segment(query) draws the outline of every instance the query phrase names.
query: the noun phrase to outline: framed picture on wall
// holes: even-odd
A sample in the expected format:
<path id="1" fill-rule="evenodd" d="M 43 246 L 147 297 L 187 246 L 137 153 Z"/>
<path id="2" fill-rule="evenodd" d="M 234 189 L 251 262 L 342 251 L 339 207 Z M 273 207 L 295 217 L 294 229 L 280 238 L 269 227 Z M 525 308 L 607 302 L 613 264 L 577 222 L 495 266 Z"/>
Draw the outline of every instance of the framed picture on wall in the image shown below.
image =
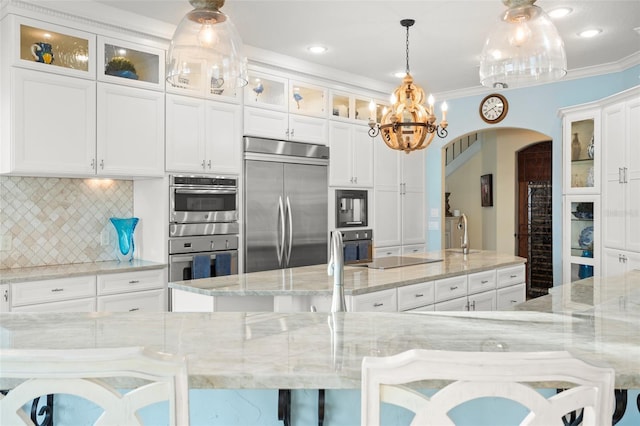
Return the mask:
<path id="1" fill-rule="evenodd" d="M 492 178 L 492 174 L 486 174 L 481 176 L 481 203 L 482 207 L 486 207 L 493 206 L 493 201 Z"/>

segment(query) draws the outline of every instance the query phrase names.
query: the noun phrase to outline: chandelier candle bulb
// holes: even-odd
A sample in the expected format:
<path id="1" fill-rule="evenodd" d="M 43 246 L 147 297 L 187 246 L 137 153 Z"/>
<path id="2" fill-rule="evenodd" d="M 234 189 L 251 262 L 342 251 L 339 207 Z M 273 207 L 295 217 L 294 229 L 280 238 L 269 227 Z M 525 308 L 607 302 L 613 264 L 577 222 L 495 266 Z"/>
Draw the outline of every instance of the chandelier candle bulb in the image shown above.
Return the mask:
<path id="1" fill-rule="evenodd" d="M 441 106 L 442 116 L 442 122 L 445 123 L 446 121 L 446 115 L 448 110 L 448 106 L 446 102 L 443 102 Z"/>

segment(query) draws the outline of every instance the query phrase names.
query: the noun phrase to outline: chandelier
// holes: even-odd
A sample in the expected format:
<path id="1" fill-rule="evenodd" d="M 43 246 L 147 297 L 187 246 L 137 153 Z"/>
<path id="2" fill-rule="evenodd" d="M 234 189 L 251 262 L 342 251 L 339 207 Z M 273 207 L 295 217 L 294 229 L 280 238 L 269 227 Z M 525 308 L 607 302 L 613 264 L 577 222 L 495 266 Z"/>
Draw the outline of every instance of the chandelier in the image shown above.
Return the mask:
<path id="1" fill-rule="evenodd" d="M 501 0 L 508 8 L 501 16 L 500 20 L 491 33 L 485 43 L 481 56 L 479 74 L 481 85 L 488 87 L 514 87 L 556 80 L 562 78 L 567 72 L 567 64 L 563 41 L 548 15 L 539 7 L 534 5 L 536 0 Z"/>
<path id="2" fill-rule="evenodd" d="M 369 134 L 372 138 L 382 133 L 382 138 L 388 147 L 395 150 L 405 151 L 407 154 L 415 150 L 425 149 L 431 143 L 436 133 L 441 139 L 448 135 L 446 118 L 447 104 L 443 101 L 442 108 L 442 119 L 439 124 L 435 124 L 436 120 L 434 113 L 434 99 L 431 94 L 427 101 L 427 107 L 423 105 L 425 101 L 425 94 L 422 88 L 414 83 L 409 66 L 409 29 L 416 21 L 412 19 L 404 19 L 399 22 L 406 30 L 406 74 L 401 85 L 394 92 L 391 99 L 392 106 L 384 114 L 380 124 L 376 123 L 371 117 L 369 121 Z"/>
<path id="3" fill-rule="evenodd" d="M 242 87 L 248 83 L 247 75 L 246 60 L 242 52 L 242 41 L 235 27 L 227 15 L 219 10 L 224 4 L 225 0 L 188 0 L 194 9 L 185 15 L 176 28 L 170 44 L 167 60 L 167 82 L 175 87 L 198 90 L 204 87 L 213 94 L 222 94 L 225 90 L 235 92 L 236 88 Z"/>

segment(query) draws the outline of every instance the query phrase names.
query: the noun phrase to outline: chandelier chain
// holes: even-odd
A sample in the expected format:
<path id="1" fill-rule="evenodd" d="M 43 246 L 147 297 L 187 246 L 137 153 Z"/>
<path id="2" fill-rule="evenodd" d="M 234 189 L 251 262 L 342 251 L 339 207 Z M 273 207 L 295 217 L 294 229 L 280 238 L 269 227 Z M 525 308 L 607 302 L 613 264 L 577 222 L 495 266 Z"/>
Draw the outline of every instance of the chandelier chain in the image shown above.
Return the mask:
<path id="1" fill-rule="evenodd" d="M 406 29 L 406 74 L 410 74 L 409 59 L 409 26 L 407 26 Z"/>

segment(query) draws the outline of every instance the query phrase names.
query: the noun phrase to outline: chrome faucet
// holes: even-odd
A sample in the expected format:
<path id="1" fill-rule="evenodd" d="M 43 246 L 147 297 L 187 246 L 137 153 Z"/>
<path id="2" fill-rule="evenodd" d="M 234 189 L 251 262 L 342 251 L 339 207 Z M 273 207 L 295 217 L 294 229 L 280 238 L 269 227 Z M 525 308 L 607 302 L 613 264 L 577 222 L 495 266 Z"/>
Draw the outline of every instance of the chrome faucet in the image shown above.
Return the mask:
<path id="1" fill-rule="evenodd" d="M 341 232 L 336 230 L 332 234 L 330 246 L 330 257 L 328 265 L 328 274 L 329 276 L 333 275 L 334 279 L 333 294 L 332 299 L 331 312 L 346 312 L 346 306 L 344 294 L 344 264 L 343 241 Z"/>
<path id="2" fill-rule="evenodd" d="M 464 254 L 468 254 L 469 252 L 469 242 L 467 224 L 467 218 L 465 214 L 461 214 L 460 218 L 458 222 L 458 229 L 463 229 L 463 235 L 461 238 L 461 245 L 462 253 Z"/>

